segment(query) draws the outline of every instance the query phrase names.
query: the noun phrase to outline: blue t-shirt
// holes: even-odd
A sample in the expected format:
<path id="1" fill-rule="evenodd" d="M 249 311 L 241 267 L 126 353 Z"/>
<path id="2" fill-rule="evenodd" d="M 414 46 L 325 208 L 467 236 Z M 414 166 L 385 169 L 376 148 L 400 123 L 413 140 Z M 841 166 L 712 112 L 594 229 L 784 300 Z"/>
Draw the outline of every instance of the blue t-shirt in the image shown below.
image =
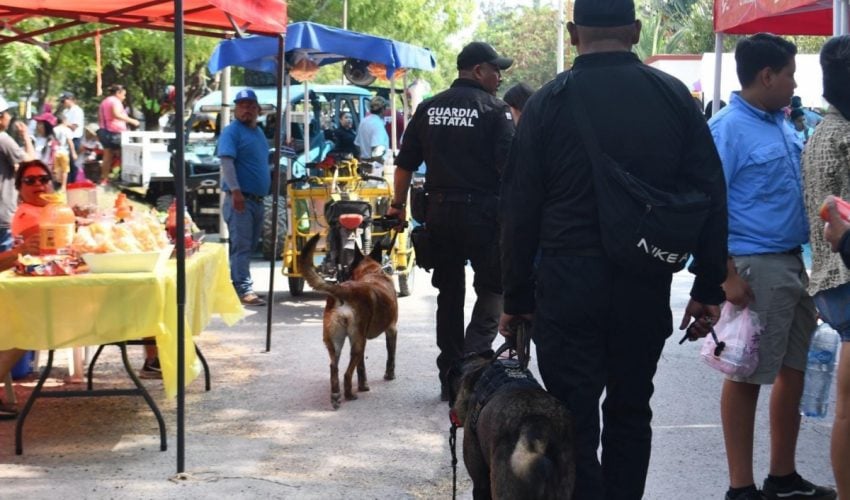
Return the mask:
<path id="1" fill-rule="evenodd" d="M 723 166 L 727 187 L 729 231 L 728 246 L 730 255 L 746 255 L 785 252 L 808 242 L 808 224 L 803 200 L 800 162 L 803 145 L 785 119 L 782 110 L 772 113 L 755 108 L 738 95 L 733 95 L 730 104 L 718 112 L 708 123 Z"/>
<path id="2" fill-rule="evenodd" d="M 239 187 L 243 193 L 261 196 L 265 196 L 270 192 L 271 178 L 268 160 L 269 148 L 267 141 L 260 127 L 251 128 L 237 120 L 230 123 L 221 133 L 218 144 L 218 157 L 233 157 Z M 230 187 L 223 183 L 224 190 L 229 191 Z"/>

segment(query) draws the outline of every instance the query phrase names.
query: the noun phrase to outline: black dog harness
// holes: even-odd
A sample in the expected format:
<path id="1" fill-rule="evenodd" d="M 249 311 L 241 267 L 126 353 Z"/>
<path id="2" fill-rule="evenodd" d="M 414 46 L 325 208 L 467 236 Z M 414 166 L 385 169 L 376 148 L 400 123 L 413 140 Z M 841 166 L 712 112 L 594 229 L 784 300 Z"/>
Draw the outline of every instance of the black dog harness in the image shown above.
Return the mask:
<path id="1" fill-rule="evenodd" d="M 541 388 L 530 370 L 522 368 L 518 360 L 514 359 L 496 359 L 487 367 L 475 385 L 471 399 L 472 407 L 467 419 L 468 424 L 466 431 L 476 432 L 476 428 L 480 413 L 497 391 L 508 387 L 513 388 Z"/>

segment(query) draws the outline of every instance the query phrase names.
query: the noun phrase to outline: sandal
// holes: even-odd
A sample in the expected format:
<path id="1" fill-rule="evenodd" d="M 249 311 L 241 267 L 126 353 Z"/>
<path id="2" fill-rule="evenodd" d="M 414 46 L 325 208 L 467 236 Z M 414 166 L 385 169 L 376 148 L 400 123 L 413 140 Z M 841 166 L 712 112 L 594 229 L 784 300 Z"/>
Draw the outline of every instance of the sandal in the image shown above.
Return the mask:
<path id="1" fill-rule="evenodd" d="M 0 401 L 0 420 L 12 420 L 18 418 L 18 413 L 17 409 L 12 406 L 6 405 Z"/>

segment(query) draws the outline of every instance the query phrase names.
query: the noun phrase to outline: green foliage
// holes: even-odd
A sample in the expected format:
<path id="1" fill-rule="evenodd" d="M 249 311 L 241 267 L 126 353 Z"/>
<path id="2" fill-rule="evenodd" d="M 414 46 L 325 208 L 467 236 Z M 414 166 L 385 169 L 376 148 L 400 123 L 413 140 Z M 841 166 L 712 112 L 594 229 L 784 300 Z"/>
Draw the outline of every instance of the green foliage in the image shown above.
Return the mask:
<path id="1" fill-rule="evenodd" d="M 519 82 L 524 82 L 536 89 L 553 78 L 556 74 L 557 62 L 557 26 L 558 18 L 556 10 L 548 6 L 536 7 L 505 8 L 503 4 L 494 2 L 487 5 L 483 11 L 484 19 L 476 32 L 474 38 L 491 44 L 499 53 L 514 59 L 514 65 L 503 73 L 502 92 Z M 565 38 L 565 51 L 569 51 L 569 42 Z"/>

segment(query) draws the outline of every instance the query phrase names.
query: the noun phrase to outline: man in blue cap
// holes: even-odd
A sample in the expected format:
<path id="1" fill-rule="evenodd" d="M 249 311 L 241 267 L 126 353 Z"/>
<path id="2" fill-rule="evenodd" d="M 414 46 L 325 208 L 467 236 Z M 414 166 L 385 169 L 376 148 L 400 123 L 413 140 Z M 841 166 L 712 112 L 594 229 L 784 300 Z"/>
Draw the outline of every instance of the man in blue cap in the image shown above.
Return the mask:
<path id="1" fill-rule="evenodd" d="M 580 53 L 570 71 L 560 74 L 528 99 L 518 126 L 508 169 L 517 173 L 504 181 L 502 200 L 502 264 L 505 312 L 498 328 L 507 336 L 516 316 L 532 320 L 538 365 L 547 389 L 566 404 L 574 417 L 576 476 L 574 500 L 642 499 L 650 459 L 653 379 L 662 350 L 673 329 L 670 306 L 671 273 L 639 274 L 644 270 L 626 266 L 602 245 L 604 231 L 612 229 L 600 223 L 599 206 L 614 202 L 597 193 L 593 179 L 594 162 L 582 137 L 590 128 L 600 151 L 646 183 L 673 191 L 695 189 L 711 198 L 708 217 L 701 230 L 691 270 L 696 276 L 683 323 L 687 327 L 691 317 L 697 318 L 690 331 L 694 338 L 707 333 L 709 326 L 719 318 L 726 267 L 726 200 L 723 172 L 708 129 L 687 88 L 675 78 L 643 64 L 630 49 L 639 41 L 641 25 L 632 0 L 575 0 L 574 22 L 568 24 L 570 39 Z M 593 111 L 581 117 L 574 103 Z M 603 395 L 602 423 L 600 427 L 599 402 Z"/>
<path id="2" fill-rule="evenodd" d="M 256 124 L 261 109 L 254 91 L 246 88 L 235 94 L 235 119 L 222 131 L 218 145 L 218 154 L 221 159 L 223 186 L 226 195 L 222 209 L 223 217 L 228 226 L 229 233 L 231 280 L 243 305 L 256 306 L 265 305 L 265 301 L 254 292 L 250 269 L 250 258 L 262 232 L 264 207 L 263 198 L 270 193 L 270 171 L 268 163 L 268 144 L 262 131 Z"/>

